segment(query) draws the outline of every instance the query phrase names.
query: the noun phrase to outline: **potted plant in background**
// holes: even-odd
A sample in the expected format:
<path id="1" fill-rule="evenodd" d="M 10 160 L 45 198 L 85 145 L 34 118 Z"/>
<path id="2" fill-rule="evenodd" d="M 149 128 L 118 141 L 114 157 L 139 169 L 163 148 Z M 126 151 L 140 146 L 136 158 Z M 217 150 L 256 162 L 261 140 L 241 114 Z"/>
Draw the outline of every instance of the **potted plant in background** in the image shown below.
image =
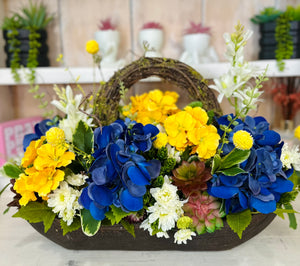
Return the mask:
<path id="1" fill-rule="evenodd" d="M 53 17 L 48 15 L 46 6 L 41 3 L 34 3 L 30 1 L 28 6 L 23 6 L 20 11 L 15 13 L 10 17 L 6 17 L 3 22 L 2 26 L 4 39 L 6 40 L 5 51 L 7 55 L 6 66 L 11 67 L 14 78 L 16 82 L 20 82 L 20 77 L 17 71 L 22 65 L 31 69 L 30 74 L 28 77 L 30 83 L 34 83 L 35 77 L 35 73 L 34 69 L 38 66 L 49 66 L 49 61 L 47 53 L 48 51 L 46 26 L 52 21 Z"/>
<path id="2" fill-rule="evenodd" d="M 213 47 L 210 46 L 211 32 L 210 27 L 206 27 L 200 23 L 199 24 L 193 23 L 195 22 L 190 22 L 190 26 L 184 30 L 183 43 L 184 51 L 180 59 L 183 62 L 195 67 L 202 63 L 218 62 L 218 57 Z"/>
<path id="3" fill-rule="evenodd" d="M 268 7 L 261 11 L 259 15 L 256 15 L 250 19 L 254 24 L 259 24 L 259 28 L 261 36 L 259 41 L 260 47 L 259 59 L 276 59 L 278 66 L 279 70 L 284 71 L 284 64 L 283 59 L 300 58 L 300 42 L 299 38 L 300 32 L 300 5 L 297 7 L 288 6 L 285 12 L 276 9 L 273 7 Z"/>
<path id="4" fill-rule="evenodd" d="M 111 18 L 108 18 L 104 20 L 101 20 L 99 26 L 98 24 L 99 31 L 95 32 L 95 39 L 98 43 L 100 47 L 101 51 L 102 60 L 101 61 L 101 66 L 118 66 L 120 67 L 124 65 L 124 60 L 121 60 L 117 61 L 118 50 L 120 41 L 120 36 L 119 32 L 116 28 L 116 25 L 112 23 L 112 22 Z"/>
<path id="5" fill-rule="evenodd" d="M 160 51 L 163 45 L 164 38 L 164 34 L 162 25 L 160 23 L 154 22 L 148 22 L 143 25 L 141 30 L 139 32 L 139 43 L 141 47 L 144 51 L 146 57 L 161 57 L 162 55 Z"/>

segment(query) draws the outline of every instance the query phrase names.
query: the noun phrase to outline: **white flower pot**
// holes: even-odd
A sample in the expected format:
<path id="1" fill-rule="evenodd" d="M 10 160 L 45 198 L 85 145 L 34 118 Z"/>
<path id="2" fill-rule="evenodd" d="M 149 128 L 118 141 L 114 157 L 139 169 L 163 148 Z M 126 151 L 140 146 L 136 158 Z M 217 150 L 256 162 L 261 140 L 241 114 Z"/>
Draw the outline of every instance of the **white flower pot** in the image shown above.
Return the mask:
<path id="1" fill-rule="evenodd" d="M 209 34 L 203 33 L 196 33 L 194 34 L 188 34 L 184 35 L 183 40 L 183 45 L 184 51 L 180 59 L 182 61 L 192 66 L 197 66 L 198 64 L 205 63 L 217 62 L 218 61 L 218 57 L 213 47 L 210 46 L 210 40 L 211 36 Z"/>
<path id="2" fill-rule="evenodd" d="M 98 42 L 100 50 L 102 57 L 102 62 L 100 63 L 108 65 L 116 63 L 117 59 L 119 45 L 120 39 L 119 32 L 116 30 L 102 30 L 104 31 L 99 31 L 95 32 L 95 40 Z"/>
<path id="3" fill-rule="evenodd" d="M 144 29 L 139 31 L 139 43 L 142 49 L 144 50 L 144 45 L 146 42 L 149 46 L 149 49 L 152 51 L 147 51 L 145 54 L 146 57 L 161 57 L 162 55 L 160 51 L 163 45 L 164 37 L 163 30 L 159 29 Z"/>

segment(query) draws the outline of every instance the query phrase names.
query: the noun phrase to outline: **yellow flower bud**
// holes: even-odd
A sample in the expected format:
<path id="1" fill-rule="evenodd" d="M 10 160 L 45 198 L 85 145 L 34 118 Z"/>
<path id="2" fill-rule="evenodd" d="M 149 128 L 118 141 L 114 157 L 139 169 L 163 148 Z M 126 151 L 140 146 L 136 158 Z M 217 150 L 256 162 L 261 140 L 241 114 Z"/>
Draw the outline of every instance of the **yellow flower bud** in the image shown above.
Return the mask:
<path id="1" fill-rule="evenodd" d="M 153 144 L 155 148 L 159 149 L 163 147 L 165 147 L 168 142 L 168 137 L 166 133 L 161 133 L 161 132 L 157 135 L 157 139 L 156 139 Z"/>
<path id="2" fill-rule="evenodd" d="M 51 127 L 46 133 L 46 138 L 47 142 L 53 146 L 64 145 L 65 143 L 65 134 L 63 130 L 57 127 Z"/>
<path id="3" fill-rule="evenodd" d="M 177 228 L 180 229 L 185 229 L 191 226 L 193 222 L 193 221 L 190 217 L 186 216 L 183 216 L 179 218 L 177 222 Z"/>
<path id="4" fill-rule="evenodd" d="M 97 42 L 98 41 L 92 40 L 91 40 L 87 42 L 86 45 L 86 51 L 91 54 L 96 54 L 99 50 L 99 46 Z"/>
<path id="5" fill-rule="evenodd" d="M 252 148 L 253 144 L 253 139 L 249 132 L 248 132 L 244 130 L 240 130 L 235 133 L 234 132 L 233 138 L 233 142 L 236 148 L 240 149 L 241 150 L 248 150 Z"/>
<path id="6" fill-rule="evenodd" d="M 300 140 L 300 125 L 297 127 L 296 128 L 294 132 L 294 136 L 298 139 Z"/>

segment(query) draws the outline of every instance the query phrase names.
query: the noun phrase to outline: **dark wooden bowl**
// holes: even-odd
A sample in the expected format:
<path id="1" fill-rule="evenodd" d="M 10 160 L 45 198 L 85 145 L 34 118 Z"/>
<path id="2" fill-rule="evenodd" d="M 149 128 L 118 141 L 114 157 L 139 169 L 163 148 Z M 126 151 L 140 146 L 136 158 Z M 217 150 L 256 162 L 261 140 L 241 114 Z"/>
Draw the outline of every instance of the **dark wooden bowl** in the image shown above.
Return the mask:
<path id="1" fill-rule="evenodd" d="M 270 214 L 266 215 L 262 214 L 255 214 L 253 216 L 251 224 L 244 230 L 242 240 L 233 232 L 225 221 L 222 229 L 210 234 L 208 233 L 194 237 L 192 241 L 188 241 L 186 245 L 184 244 L 179 245 L 174 243 L 173 232 L 170 235 L 170 239 L 158 238 L 155 236 L 150 236 L 148 232 L 141 229 L 139 229 L 139 225 L 136 225 L 135 231 L 136 237 L 134 238 L 121 226 L 117 225 L 113 226 L 102 226 L 98 233 L 95 236 L 91 237 L 86 236 L 80 229 L 76 231 L 69 233 L 64 236 L 61 229 L 59 219 L 55 219 L 54 223 L 47 233 L 44 233 L 44 227 L 42 223 L 31 224 L 33 228 L 45 237 L 59 245 L 67 249 L 80 250 L 134 250 L 138 251 L 155 250 L 171 250 L 194 251 L 219 251 L 231 249 L 245 242 L 258 234 L 268 226 L 276 216 L 275 214 Z"/>

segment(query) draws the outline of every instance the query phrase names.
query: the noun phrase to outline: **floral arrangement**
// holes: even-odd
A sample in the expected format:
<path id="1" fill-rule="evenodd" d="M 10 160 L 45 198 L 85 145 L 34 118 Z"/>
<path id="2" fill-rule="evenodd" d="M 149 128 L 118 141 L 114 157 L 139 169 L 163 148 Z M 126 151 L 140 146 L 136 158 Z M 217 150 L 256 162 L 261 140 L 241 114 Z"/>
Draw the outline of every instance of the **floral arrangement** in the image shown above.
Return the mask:
<path id="1" fill-rule="evenodd" d="M 106 18 L 108 19 L 100 20 L 100 24 L 98 25 L 98 29 L 102 31 L 109 30 L 116 30 L 116 25 L 113 24 L 111 18 Z"/>
<path id="2" fill-rule="evenodd" d="M 191 21 L 190 24 L 190 26 L 184 30 L 184 35 L 191 34 L 202 33 L 211 34 L 211 30 L 210 27 L 206 27 L 202 25 L 202 23 L 197 24 Z"/>
<path id="3" fill-rule="evenodd" d="M 141 29 L 141 30 L 150 29 L 158 29 L 163 30 L 163 26 L 159 23 L 158 22 L 150 21 L 151 22 L 144 23 Z"/>
<path id="4" fill-rule="evenodd" d="M 300 155 L 296 148 L 289 149 L 281 139 L 279 134 L 269 128 L 269 124 L 264 117 L 249 117 L 249 111 L 255 109 L 261 94 L 262 81 L 266 80 L 264 73 L 260 75 L 243 59 L 243 49 L 251 33 L 238 24 L 233 35 L 225 34 L 227 48 L 226 55 L 230 63 L 230 70 L 218 79 L 211 87 L 220 93 L 220 100 L 224 95 L 233 106 L 235 113 L 217 117 L 212 110 L 203 110 L 201 102 L 194 102 L 182 109 L 177 106 L 178 94 L 174 92 L 155 90 L 140 95 L 132 96 L 128 104 L 121 107 L 120 118 L 112 122 L 100 120 L 101 125 L 97 125 L 95 95 L 85 97 L 81 94 L 74 95 L 70 86 L 61 89 L 55 88 L 58 99 L 51 103 L 66 115 L 62 118 L 48 119 L 36 125 L 34 134 L 27 135 L 24 140 L 24 156 L 20 163 L 8 163 L 4 165 L 4 173 L 11 178 L 12 190 L 15 194 L 14 200 L 8 205 L 20 208 L 13 216 L 24 218 L 31 223 L 44 222 L 45 233 L 49 230 L 55 218 L 59 218 L 63 234 L 80 229 L 88 236 L 96 235 L 101 226 L 120 224 L 134 236 L 135 224 L 146 230 L 153 236 L 169 238 L 174 232 L 174 242 L 178 244 L 186 243 L 197 235 L 221 230 L 225 220 L 240 238 L 256 213 L 274 213 L 283 218 L 286 212 L 290 220 L 290 226 L 296 229 L 295 214 L 291 204 L 299 192 Z M 255 76 L 255 85 L 251 86 L 248 81 Z M 94 56 L 96 48 L 89 50 Z"/>

